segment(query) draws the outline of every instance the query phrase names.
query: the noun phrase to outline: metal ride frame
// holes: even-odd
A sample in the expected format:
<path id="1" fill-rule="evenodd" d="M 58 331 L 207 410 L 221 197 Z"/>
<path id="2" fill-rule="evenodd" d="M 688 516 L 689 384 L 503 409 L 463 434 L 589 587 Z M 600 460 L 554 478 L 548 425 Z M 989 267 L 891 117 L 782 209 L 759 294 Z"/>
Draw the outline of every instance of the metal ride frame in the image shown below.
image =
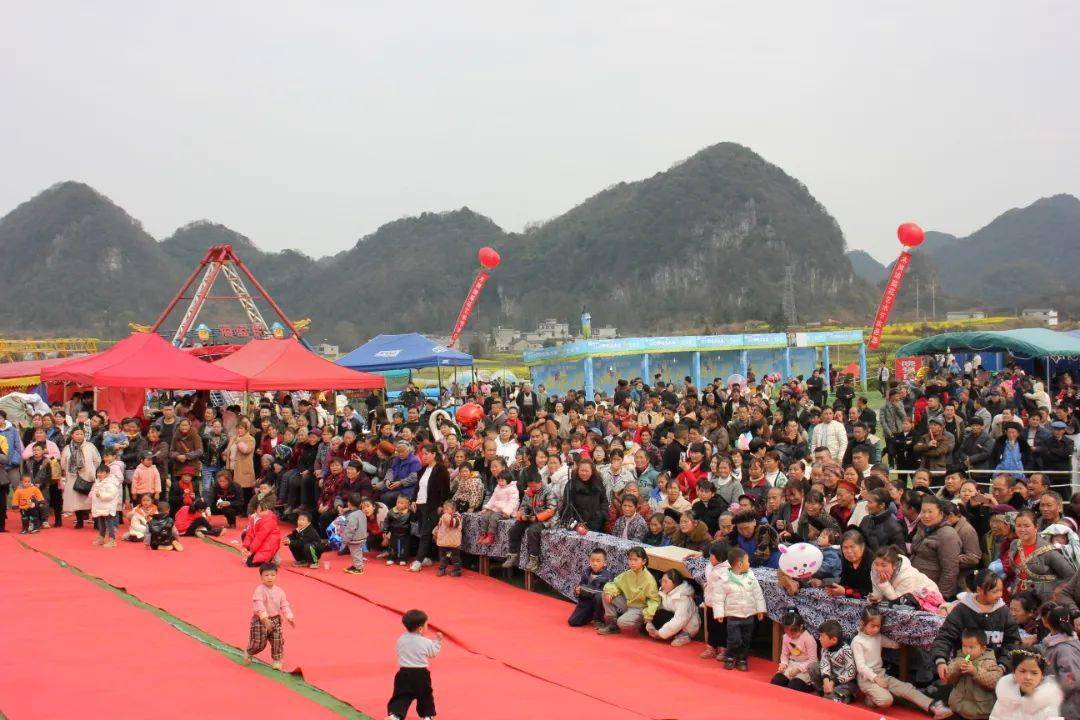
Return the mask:
<path id="1" fill-rule="evenodd" d="M 302 341 L 299 330 L 259 282 L 229 244 L 210 247 L 205 256 L 149 330 L 157 333 L 181 300 L 191 300 L 171 341 L 174 346 L 179 346 L 190 331 L 207 300 L 235 300 L 241 304 L 252 326 L 269 330 L 268 326 L 247 288 L 241 275 L 247 279 L 293 335 Z M 224 274 L 234 294 L 213 297 L 210 293 L 219 274 Z M 184 296 L 195 283 L 201 272 L 202 276 L 191 296 Z"/>

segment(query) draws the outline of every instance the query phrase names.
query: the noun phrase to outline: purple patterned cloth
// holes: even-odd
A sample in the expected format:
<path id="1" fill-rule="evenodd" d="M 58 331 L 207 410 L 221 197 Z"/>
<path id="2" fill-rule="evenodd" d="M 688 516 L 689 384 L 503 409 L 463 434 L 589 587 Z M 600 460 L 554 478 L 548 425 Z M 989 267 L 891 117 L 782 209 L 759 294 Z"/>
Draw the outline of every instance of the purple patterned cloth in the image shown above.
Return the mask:
<path id="1" fill-rule="evenodd" d="M 593 549 L 600 547 L 607 551 L 609 567 L 617 574 L 627 569 L 627 551 L 639 543 L 601 533 L 589 532 L 584 535 L 569 530 L 554 528 L 543 532 L 541 542 L 541 565 L 536 575 L 568 599 L 573 599 L 573 591 Z M 816 635 L 821 624 L 830 618 L 840 622 L 848 638 L 857 634 L 859 616 L 868 601 L 849 598 L 830 598 L 822 589 L 805 587 L 794 597 L 787 595 L 776 582 L 776 569 L 754 568 L 754 572 L 763 590 L 769 617 L 777 621 L 786 609 L 793 606 L 798 609 L 810 631 Z M 928 649 L 932 644 L 943 621 L 940 616 L 906 607 L 882 604 L 884 634 L 901 644 Z M 496 542 L 490 546 L 477 545 L 482 530 L 480 513 L 463 513 L 462 552 L 504 559 L 508 553 L 508 533 L 513 524 L 512 520 L 500 521 L 496 534 Z M 698 583 L 703 585 L 707 559 L 696 557 L 685 560 L 686 569 Z M 528 559 L 523 556 L 519 558 L 518 566 L 523 568 Z"/>

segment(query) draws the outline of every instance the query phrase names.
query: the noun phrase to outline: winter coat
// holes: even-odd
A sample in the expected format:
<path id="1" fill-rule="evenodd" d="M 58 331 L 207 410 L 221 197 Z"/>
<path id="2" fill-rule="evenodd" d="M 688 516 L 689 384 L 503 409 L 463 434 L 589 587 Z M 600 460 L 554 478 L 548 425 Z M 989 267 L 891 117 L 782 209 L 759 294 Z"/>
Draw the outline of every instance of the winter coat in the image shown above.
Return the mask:
<path id="1" fill-rule="evenodd" d="M 705 571 L 705 581 L 703 597 L 703 604 L 707 607 L 714 607 L 718 604 L 722 604 L 723 583 L 726 581 L 727 572 L 730 566 L 728 562 L 724 561 L 713 565 L 710 559 Z"/>
<path id="2" fill-rule="evenodd" d="M 229 511 L 238 515 L 243 513 L 245 509 L 242 498 L 242 491 L 236 483 L 230 483 L 223 489 L 219 483 L 215 482 L 211 489 L 210 507 L 211 511 L 220 513 L 224 510 L 218 506 L 219 501 L 229 503 Z"/>
<path id="3" fill-rule="evenodd" d="M 958 520 L 953 526 L 961 542 L 961 553 L 958 558 L 961 572 L 976 568 L 982 563 L 982 547 L 978 533 L 968 520 L 961 515 Z"/>
<path id="4" fill-rule="evenodd" d="M 1026 560 L 1027 581 L 1021 580 L 1021 568 L 1014 563 L 1016 578 L 1012 591 L 1014 595 L 1022 591 L 1033 590 L 1042 602 L 1049 600 L 1054 590 L 1062 581 L 1071 579 L 1076 574 L 1076 570 L 1069 561 L 1042 536 L 1038 536 L 1035 550 Z M 1020 539 L 1012 541 L 1007 554 L 1010 560 L 1014 560 L 1020 549 Z M 1048 545 L 1051 549 L 1043 550 Z"/>
<path id="5" fill-rule="evenodd" d="M 170 445 L 169 457 L 171 462 L 171 469 L 174 477 L 178 476 L 185 470 L 190 471 L 193 477 L 201 477 L 201 462 L 203 455 L 202 439 L 194 428 L 190 428 L 186 434 L 182 434 L 177 430 L 173 435 Z M 178 457 L 182 455 L 186 458 L 182 462 Z"/>
<path id="6" fill-rule="evenodd" d="M 586 567 L 583 571 L 578 584 L 582 589 L 592 591 L 591 593 L 582 592 L 581 598 L 593 599 L 596 593 L 602 592 L 607 583 L 612 582 L 615 576 L 613 570 L 609 567 L 605 567 L 598 573 L 593 573 L 591 567 Z"/>
<path id="7" fill-rule="evenodd" d="M 671 638 L 680 632 L 685 632 L 692 637 L 696 635 L 702 624 L 695 600 L 693 587 L 689 583 L 684 581 L 669 592 L 660 591 L 660 607 L 673 613 L 673 617 L 657 629 L 659 637 L 666 640 Z"/>
<path id="8" fill-rule="evenodd" d="M 714 495 L 706 504 L 699 499 L 694 502 L 691 508 L 695 518 L 705 523 L 710 533 L 716 533 L 719 526 L 719 516 L 726 512 L 728 507 L 718 495 Z"/>
<path id="9" fill-rule="evenodd" d="M 867 515 L 861 521 L 859 527 L 866 538 L 869 549 L 872 553 L 882 547 L 894 545 L 902 551 L 906 546 L 907 539 L 906 534 L 893 512 L 887 509 L 877 515 Z"/>
<path id="10" fill-rule="evenodd" d="M 831 679 L 836 684 L 854 682 L 857 672 L 854 655 L 849 645 L 844 644 L 842 640 L 831 648 L 822 648 L 819 666 L 821 677 Z"/>
<path id="11" fill-rule="evenodd" d="M 985 631 L 988 642 L 987 647 L 994 651 L 999 663 L 1005 664 L 1008 652 L 1020 644 L 1019 627 L 1013 619 L 1006 604 L 1000 598 L 989 612 L 985 612 L 976 605 L 973 593 L 961 592 L 938 632 L 931 650 L 932 661 L 936 664 L 949 662 L 961 646 L 961 634 L 966 629 L 975 629 Z"/>
<path id="12" fill-rule="evenodd" d="M 366 515 L 359 509 L 348 511 L 344 516 L 345 519 L 340 534 L 343 543 L 347 544 L 359 544 L 367 540 L 368 534 L 368 524 Z"/>
<path id="13" fill-rule="evenodd" d="M 1055 595 L 1056 601 L 1068 607 L 1075 612 L 1080 610 L 1080 572 L 1078 572 L 1067 582 L 1061 585 Z"/>
<path id="14" fill-rule="evenodd" d="M 948 697 L 948 706 L 957 714 L 964 718 L 988 716 L 994 706 L 995 698 L 995 688 L 1004 673 L 1004 669 L 999 665 L 993 651 L 988 648 L 980 656 L 971 659 L 974 669 L 973 674 L 961 674 L 959 666 L 964 657 L 958 656 L 947 665 L 946 683 L 953 686 Z"/>
<path id="15" fill-rule="evenodd" d="M 682 495 L 692 502 L 696 499 L 697 488 L 696 487 L 698 481 L 702 479 L 707 479 L 708 475 L 707 469 L 703 468 L 699 465 L 693 465 L 679 473 L 676 479 L 681 491 Z"/>
<path id="16" fill-rule="evenodd" d="M 140 463 L 134 467 L 131 484 L 131 494 L 132 498 L 138 498 L 144 494 L 160 494 L 162 490 L 162 480 L 157 467 L 152 464 L 148 467 Z"/>
<path id="17" fill-rule="evenodd" d="M 1061 705 L 1063 698 L 1062 691 L 1053 677 L 1047 676 L 1029 697 L 1022 695 L 1012 674 L 1003 676 L 996 686 L 996 700 L 989 720 L 1052 720 L 1062 716 Z"/>
<path id="18" fill-rule="evenodd" d="M 800 674 L 809 673 L 811 667 L 818 662 L 818 649 L 817 642 L 811 634 L 805 630 L 793 640 L 785 632 L 782 641 L 782 646 L 780 660 L 780 665 L 786 667 L 789 673 L 796 672 Z"/>
<path id="19" fill-rule="evenodd" d="M 483 506 L 483 510 L 489 510 L 501 513 L 504 515 L 512 517 L 517 510 L 519 505 L 520 499 L 518 490 L 516 485 L 508 484 L 502 487 L 496 486 L 488 502 Z"/>
<path id="20" fill-rule="evenodd" d="M 382 523 L 383 533 L 393 537 L 402 537 L 408 535 L 411 529 L 411 523 L 414 515 L 408 510 L 400 514 L 395 508 L 391 508 L 387 513 Z"/>
<path id="21" fill-rule="evenodd" d="M 636 513 L 629 517 L 621 516 L 616 519 L 611 534 L 616 537 L 623 538 L 634 541 L 641 541 L 644 537 L 648 530 L 647 523 L 640 513 Z"/>
<path id="22" fill-rule="evenodd" d="M 541 523 L 544 527 L 550 527 L 554 524 L 559 502 L 557 497 L 549 487 L 542 486 L 536 490 L 528 489 L 522 498 L 518 511 L 517 520 L 526 515 L 535 517 L 537 522 Z"/>
<path id="23" fill-rule="evenodd" d="M 814 574 L 814 578 L 825 579 L 829 578 L 836 579 L 840 577 L 843 567 L 843 562 L 840 550 L 840 546 L 828 546 L 819 548 L 822 552 L 823 559 L 819 571 Z"/>
<path id="24" fill-rule="evenodd" d="M 735 574 L 728 569 L 723 580 L 717 603 L 713 606 L 715 619 L 721 620 L 727 617 L 748 618 L 767 611 L 762 590 L 756 577 L 751 570 L 743 574 Z"/>
<path id="25" fill-rule="evenodd" d="M 6 470 L 19 469 L 24 448 L 21 436 L 17 428 L 12 423 L 5 421 L 7 426 L 0 430 L 0 435 L 3 439 L 0 443 L 0 469 Z"/>
<path id="26" fill-rule="evenodd" d="M 814 427 L 810 444 L 811 448 L 827 447 L 832 457 L 837 461 L 844 457 L 848 442 L 846 429 L 842 423 L 834 420 L 828 423 L 820 423 Z"/>
<path id="27" fill-rule="evenodd" d="M 63 512 L 71 512 L 91 509 L 91 496 L 79 493 L 74 490 L 75 475 L 69 471 L 70 454 L 75 448 L 74 444 L 68 444 L 61 453 L 61 467 L 64 473 Z M 83 455 L 82 467 L 79 473 L 79 477 L 92 483 L 96 480 L 96 469 L 101 462 L 100 453 L 88 440 L 83 442 L 80 449 Z"/>
<path id="28" fill-rule="evenodd" d="M 567 523 L 575 519 L 583 523 L 592 531 L 602 532 L 607 516 L 608 502 L 607 495 L 599 477 L 594 475 L 587 483 L 575 475 L 567 482 L 564 494 L 563 504 L 560 510 L 560 515 Z"/>
<path id="29" fill-rule="evenodd" d="M 122 503 L 123 494 L 120 482 L 111 474 L 103 478 L 95 480 L 94 485 L 89 495 L 91 503 L 91 514 L 93 518 L 114 516 L 119 510 Z"/>
<path id="30" fill-rule="evenodd" d="M 138 508 L 129 515 L 129 526 L 128 535 L 136 539 L 140 540 L 144 539 L 149 531 L 148 518 Z"/>
<path id="31" fill-rule="evenodd" d="M 906 557 L 900 556 L 898 565 L 890 581 L 882 583 L 878 581 L 878 577 L 876 572 L 871 571 L 872 591 L 868 597 L 873 601 L 887 600 L 892 602 L 905 595 L 911 594 L 917 598 L 933 593 L 940 595 L 937 585 L 928 577 L 913 567 Z"/>
<path id="32" fill-rule="evenodd" d="M 713 477 L 712 480 L 716 486 L 716 493 L 715 497 L 719 498 L 725 507 L 730 507 L 732 504 L 737 503 L 739 497 L 745 493 L 744 487 L 738 479 L 731 475 L 725 480 L 719 477 Z"/>
<path id="33" fill-rule="evenodd" d="M 643 494 L 647 494 L 655 485 L 659 472 L 649 464 L 645 470 L 637 473 L 637 482 L 639 489 Z"/>
<path id="34" fill-rule="evenodd" d="M 902 432 L 902 421 L 906 417 L 906 413 L 902 403 L 889 403 L 882 407 L 879 413 L 879 423 L 883 437 L 887 438 L 895 434 Z"/>
<path id="35" fill-rule="evenodd" d="M 960 539 L 954 528 L 943 523 L 930 529 L 920 524 L 912 540 L 910 558 L 912 565 L 936 583 L 943 597 L 949 599 L 956 593 L 959 577 L 959 558 L 962 546 Z"/>
<path id="36" fill-rule="evenodd" d="M 712 537 L 707 526 L 702 521 L 697 520 L 689 534 L 684 534 L 681 529 L 676 530 L 672 538 L 672 545 L 696 551 L 705 553 L 711 543 Z"/>
<path id="37" fill-rule="evenodd" d="M 1001 464 L 1005 449 L 1007 439 L 1005 435 L 1001 435 L 995 442 L 991 451 L 991 455 L 987 464 L 987 468 L 997 468 Z M 1031 468 L 1032 466 L 1030 447 L 1022 434 L 1017 440 L 1021 458 L 1021 462 L 1024 468 Z"/>
<path id="38" fill-rule="evenodd" d="M 279 551 L 281 544 L 281 535 L 276 516 L 270 512 L 264 512 L 253 525 L 249 527 L 244 537 L 243 546 L 249 550 L 253 558 L 252 562 L 256 566 L 263 563 L 272 561 Z"/>
<path id="39" fill-rule="evenodd" d="M 921 459 L 921 467 L 930 471 L 946 469 L 950 463 L 955 445 L 955 439 L 952 434 L 943 430 L 938 437 L 936 445 L 931 446 L 929 433 L 920 437 L 914 446 L 914 451 Z"/>
<path id="40" fill-rule="evenodd" d="M 1075 453 L 1073 440 L 1068 437 L 1063 437 L 1059 440 L 1052 435 L 1039 446 L 1037 446 L 1041 469 L 1049 471 L 1066 471 L 1071 470 L 1071 461 Z"/>
<path id="41" fill-rule="evenodd" d="M 660 604 L 659 591 L 654 577 L 646 568 L 638 572 L 628 569 L 618 575 L 604 586 L 603 592 L 608 595 L 623 596 L 626 600 L 628 607 L 642 609 L 644 619 L 649 622 L 655 614 Z"/>
<path id="42" fill-rule="evenodd" d="M 452 497 L 455 503 L 462 512 L 475 512 L 479 510 L 483 502 L 485 490 L 482 479 L 476 474 L 472 474 L 467 481 L 459 481 Z"/>
<path id="43" fill-rule="evenodd" d="M 986 469 L 994 447 L 994 440 L 985 430 L 977 436 L 966 432 L 957 451 L 957 458 L 962 464 L 965 459 L 969 461 L 969 468 L 974 469 Z"/>
<path id="44" fill-rule="evenodd" d="M 1075 635 L 1066 635 L 1055 633 L 1046 637 L 1043 643 L 1043 653 L 1047 660 L 1049 673 L 1054 675 L 1064 695 L 1064 699 L 1061 707 L 1062 715 L 1067 718 L 1080 718 L 1080 642 Z"/>
<path id="45" fill-rule="evenodd" d="M 242 488 L 251 488 L 255 486 L 256 476 L 253 457 L 255 446 L 255 439 L 250 434 L 242 438 L 238 436 L 231 439 L 225 451 L 225 457 L 226 467 L 232 471 L 235 483 Z"/>

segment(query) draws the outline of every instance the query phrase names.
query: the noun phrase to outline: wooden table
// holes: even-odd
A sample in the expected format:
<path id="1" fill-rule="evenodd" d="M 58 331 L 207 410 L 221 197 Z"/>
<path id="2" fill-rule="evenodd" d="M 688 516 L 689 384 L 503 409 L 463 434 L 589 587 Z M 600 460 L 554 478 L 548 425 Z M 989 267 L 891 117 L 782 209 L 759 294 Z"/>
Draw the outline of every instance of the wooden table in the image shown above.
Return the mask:
<path id="1" fill-rule="evenodd" d="M 697 551 L 679 547 L 671 546 L 656 547 L 652 546 L 644 546 L 648 560 L 648 567 L 659 572 L 665 572 L 671 569 L 678 570 L 686 579 L 694 579 L 685 566 L 685 559 L 695 557 L 701 557 L 701 553 Z"/>

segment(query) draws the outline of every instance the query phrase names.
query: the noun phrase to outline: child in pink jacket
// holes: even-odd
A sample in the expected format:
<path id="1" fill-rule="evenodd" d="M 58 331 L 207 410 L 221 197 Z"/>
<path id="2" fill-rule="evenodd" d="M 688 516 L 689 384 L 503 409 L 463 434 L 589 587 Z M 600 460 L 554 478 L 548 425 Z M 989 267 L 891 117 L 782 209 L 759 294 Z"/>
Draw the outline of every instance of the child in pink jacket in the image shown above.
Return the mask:
<path id="1" fill-rule="evenodd" d="M 804 620 L 796 609 L 790 608 L 783 615 L 780 622 L 783 629 L 783 636 L 780 662 L 777 672 L 772 679 L 771 683 L 802 692 L 815 692 L 810 673 L 818 661 L 818 649 L 816 640 L 805 628 Z"/>
<path id="2" fill-rule="evenodd" d="M 482 519 L 484 531 L 477 544 L 492 545 L 495 541 L 495 533 L 499 521 L 513 517 L 518 508 L 519 502 L 519 493 L 516 484 L 509 483 L 510 475 L 505 471 L 497 476 L 497 484 L 493 491 L 492 496 L 483 507 Z"/>

